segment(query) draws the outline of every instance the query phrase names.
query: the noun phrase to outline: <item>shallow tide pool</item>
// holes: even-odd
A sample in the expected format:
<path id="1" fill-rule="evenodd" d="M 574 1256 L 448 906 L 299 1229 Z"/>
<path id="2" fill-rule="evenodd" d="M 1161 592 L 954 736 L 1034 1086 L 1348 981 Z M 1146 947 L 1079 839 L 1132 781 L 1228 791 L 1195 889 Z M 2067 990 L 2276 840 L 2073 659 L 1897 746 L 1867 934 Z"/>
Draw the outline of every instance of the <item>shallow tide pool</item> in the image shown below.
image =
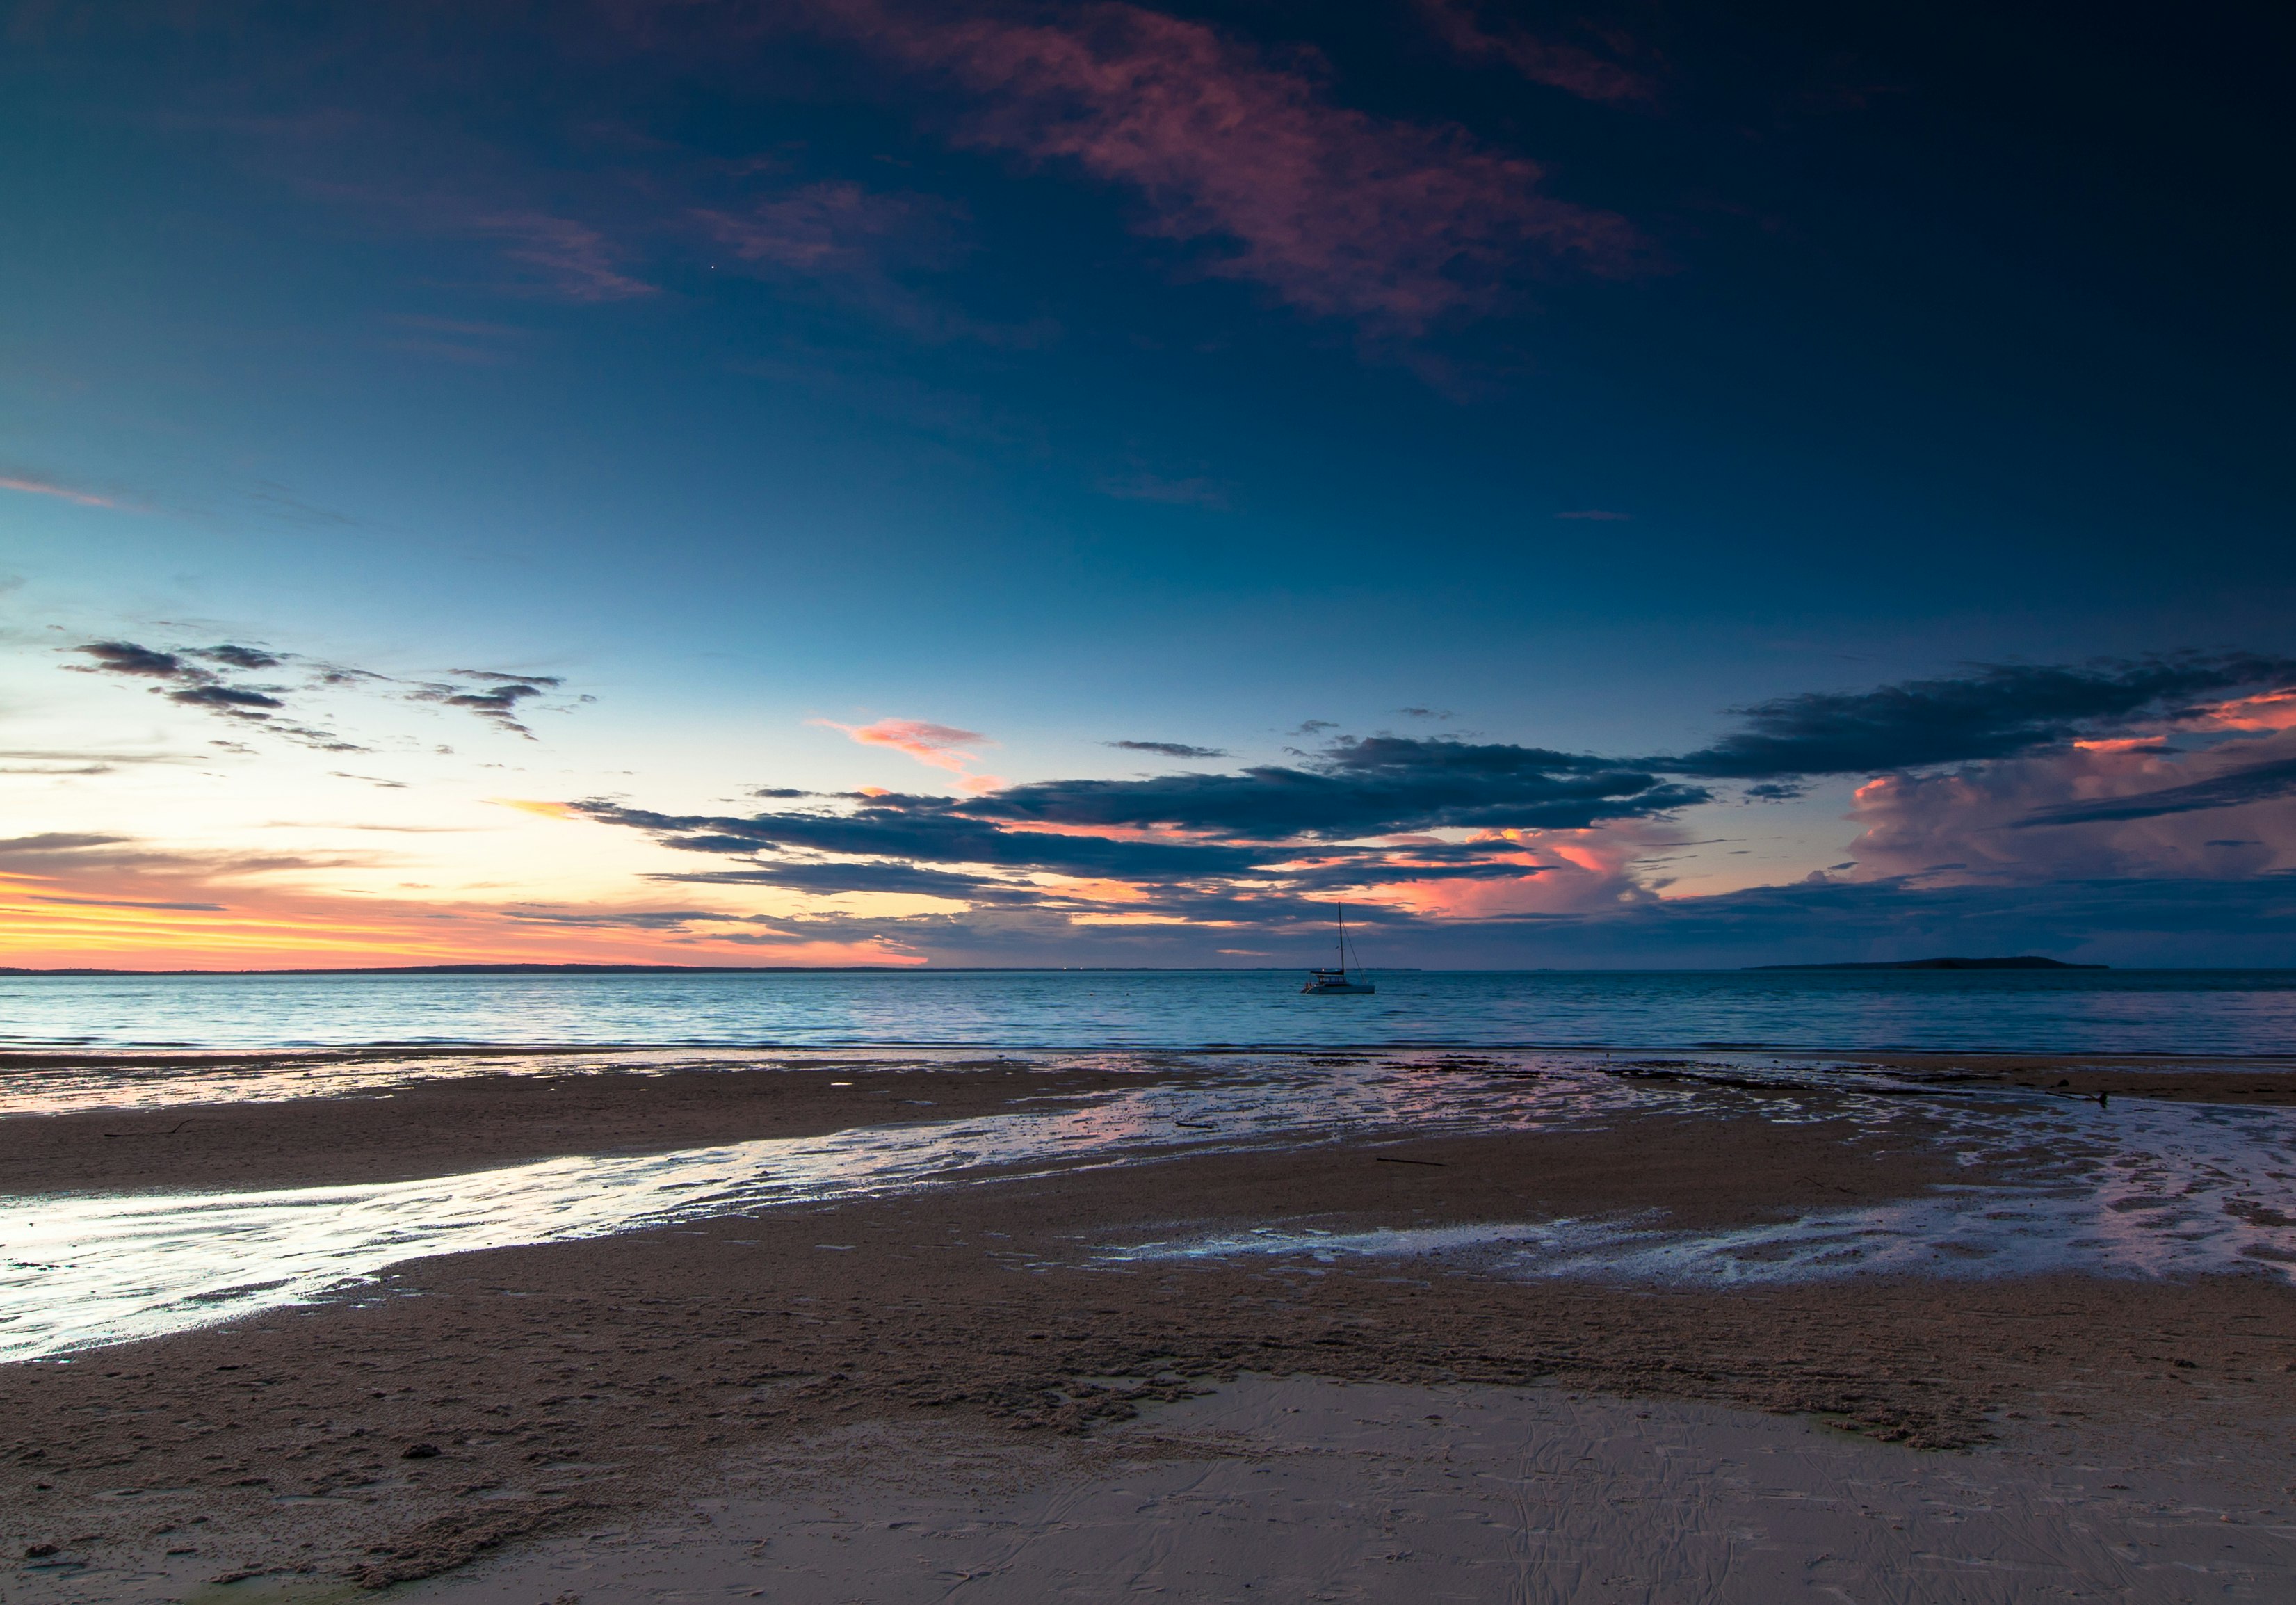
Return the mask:
<path id="1" fill-rule="evenodd" d="M 2122 1100 L 2112 1106 L 2009 1091 L 1911 1096 L 1888 1076 L 1841 1066 L 1760 1066 L 1759 1077 L 1789 1091 L 1751 1099 L 1688 1079 L 1660 1083 L 1617 1077 L 1581 1057 L 1513 1053 L 1438 1071 L 1431 1060 L 1362 1059 L 1315 1064 L 1287 1055 L 1234 1060 L 1218 1081 L 1143 1086 L 1026 1113 L 639 1155 L 574 1156 L 415 1182 L 209 1194 L 55 1195 L 0 1200 L 0 1360 L 20 1360 L 182 1330 L 284 1305 L 354 1294 L 392 1265 L 425 1255 L 584 1238 L 687 1219 L 919 1188 L 976 1183 L 1078 1165 L 1122 1165 L 1234 1147 L 1597 1125 L 1628 1113 L 1664 1110 L 1784 1122 L 1844 1116 L 1882 1129 L 1916 1120 L 1988 1183 L 1946 1186 L 1900 1202 L 1700 1232 L 1646 1216 L 1352 1233 L 1275 1231 L 1102 1245 L 1083 1264 L 1165 1257 L 1392 1257 L 1524 1277 L 1568 1275 L 1710 1282 L 1800 1279 L 1883 1272 L 1964 1275 L 2066 1270 L 2153 1277 L 2243 1269 L 2285 1276 L 2296 1260 L 2296 1111 Z M 1748 1063 L 1713 1060 L 1716 1078 L 1745 1077 Z"/>

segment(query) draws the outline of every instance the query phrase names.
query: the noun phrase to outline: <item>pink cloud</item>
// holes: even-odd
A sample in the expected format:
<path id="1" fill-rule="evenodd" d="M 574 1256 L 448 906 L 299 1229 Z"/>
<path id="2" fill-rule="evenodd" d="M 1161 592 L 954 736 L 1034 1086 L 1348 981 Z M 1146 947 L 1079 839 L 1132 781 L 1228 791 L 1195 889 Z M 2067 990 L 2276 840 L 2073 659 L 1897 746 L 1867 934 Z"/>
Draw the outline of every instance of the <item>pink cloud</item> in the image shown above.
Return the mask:
<path id="1" fill-rule="evenodd" d="M 1580 829 L 1550 830 L 1499 829 L 1482 832 L 1475 839 L 1495 849 L 1511 842 L 1519 850 L 1511 857 L 1523 867 L 1521 876 L 1489 879 L 1411 880 L 1407 847 L 1398 851 L 1398 862 L 1383 868 L 1365 896 L 1430 919 L 1486 919 L 1525 915 L 1602 913 L 1654 902 L 1669 879 L 1652 872 L 1652 863 L 1682 846 L 1680 828 L 1670 821 L 1628 820 Z"/>
<path id="2" fill-rule="evenodd" d="M 964 777 L 969 790 L 992 789 L 1003 783 L 993 777 L 971 774 L 971 766 L 979 761 L 977 755 L 964 749 L 994 741 L 980 733 L 925 721 L 887 717 L 865 725 L 849 725 L 825 719 L 809 721 L 817 725 L 842 732 L 858 744 L 894 749 L 919 762 Z"/>
<path id="3" fill-rule="evenodd" d="M 114 508 L 119 505 L 111 499 L 35 478 L 18 476 L 0 476 L 0 489 L 53 497 L 77 504 L 94 507 Z"/>
<path id="4" fill-rule="evenodd" d="M 2234 878 L 2296 867 L 2296 811 L 2284 798 L 2266 798 L 2243 805 L 2128 819 L 2106 819 L 2038 828 L 2017 828 L 2050 810 L 2146 795 L 2296 756 L 2296 737 L 2279 733 L 2182 754 L 2144 739 L 2079 743 L 2068 750 L 1964 767 L 1949 774 L 1887 775 L 1857 788 L 1851 818 L 1864 829 L 1850 849 L 1860 876 L 1918 874 L 1939 883 L 1988 881 L 2046 882 L 2095 877 Z"/>
<path id="5" fill-rule="evenodd" d="M 873 277 L 882 273 L 889 258 L 930 266 L 947 262 L 956 251 L 949 226 L 956 208 L 934 197 L 872 192 L 848 181 L 814 184 L 755 204 L 744 211 L 704 210 L 696 217 L 739 261 L 811 274 L 840 274 Z"/>
<path id="6" fill-rule="evenodd" d="M 1267 284 L 1289 303 L 1314 315 L 1356 318 L 1390 333 L 1415 334 L 1443 316 L 1493 309 L 1536 253 L 1570 258 L 1596 272 L 1620 272 L 1636 264 L 1641 242 L 1624 219 L 1538 194 L 1539 165 L 1481 147 L 1460 127 L 1404 123 L 1330 104 L 1306 71 L 1267 65 L 1256 52 L 1207 26 L 1110 0 L 1062 9 L 1053 23 L 924 18 L 874 0 L 816 0 L 816 13 L 912 67 L 952 79 L 983 103 L 956 131 L 961 142 L 1042 161 L 1071 162 L 1095 177 L 1136 189 L 1150 208 L 1144 232 L 1177 240 L 1226 239 L 1233 247 L 1206 271 Z"/>
<path id="7" fill-rule="evenodd" d="M 570 301 L 594 303 L 633 299 L 657 294 L 656 286 L 623 274 L 614 266 L 612 250 L 601 232 L 578 221 L 536 211 L 481 213 L 469 218 L 465 226 L 475 234 L 501 239 L 504 257 L 533 271 L 538 281 L 537 288 Z"/>
<path id="8" fill-rule="evenodd" d="M 2254 732 L 2275 732 L 2296 728 L 2296 688 L 2287 688 L 2216 704 L 2202 710 L 2191 722 L 2203 729 Z"/>
<path id="9" fill-rule="evenodd" d="M 903 281 L 907 274 L 950 267 L 972 249 L 964 236 L 965 213 L 960 204 L 932 195 L 872 191 L 854 182 L 832 181 L 808 184 L 735 209 L 700 209 L 693 220 L 717 242 L 719 264 L 761 277 L 804 279 L 904 330 L 931 340 L 966 338 L 1003 344 L 1033 344 L 1043 337 L 1041 327 L 1001 327 L 976 321 L 928 299 Z"/>
<path id="10" fill-rule="evenodd" d="M 1578 47 L 1545 42 L 1516 28 L 1496 32 L 1485 27 L 1472 4 L 1463 0 L 1419 0 L 1420 9 L 1434 32 L 1458 53 L 1472 58 L 1501 60 L 1528 79 L 1595 102 L 1615 104 L 1649 102 L 1655 98 L 1655 86 L 1644 76 Z"/>

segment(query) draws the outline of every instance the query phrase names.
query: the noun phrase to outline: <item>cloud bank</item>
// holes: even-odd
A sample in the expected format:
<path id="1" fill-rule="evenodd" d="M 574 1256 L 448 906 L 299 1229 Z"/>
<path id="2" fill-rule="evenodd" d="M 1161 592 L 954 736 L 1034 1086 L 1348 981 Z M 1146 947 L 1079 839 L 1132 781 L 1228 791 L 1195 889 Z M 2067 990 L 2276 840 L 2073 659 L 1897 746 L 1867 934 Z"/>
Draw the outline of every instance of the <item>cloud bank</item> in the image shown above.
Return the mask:
<path id="1" fill-rule="evenodd" d="M 1660 763 L 1678 773 L 1705 778 L 1769 779 L 1824 774 L 1865 774 L 2006 757 L 2082 736 L 2123 731 L 2148 719 L 2156 722 L 2201 714 L 2193 699 L 2242 688 L 2296 681 L 2296 659 L 2249 653 L 2193 654 L 2075 667 L 1985 666 L 1964 676 L 1916 681 L 1857 693 L 1801 693 L 1739 710 L 1746 725 L 1707 749 Z"/>
<path id="2" fill-rule="evenodd" d="M 1680 757 L 1634 759 L 1456 737 L 1330 734 L 1290 761 L 1136 777 L 1038 780 L 957 794 L 760 792 L 776 807 L 749 815 L 668 813 L 603 798 L 570 804 L 576 815 L 718 863 L 663 874 L 673 881 L 774 888 L 802 896 L 922 898 L 929 909 L 875 916 L 843 909 L 798 915 L 972 954 L 1050 953 L 1063 931 L 1131 946 L 1197 930 L 1229 942 L 1320 928 L 1334 897 L 1354 904 L 1367 929 L 1437 954 L 1465 938 L 1529 953 L 1570 929 L 1623 945 L 1875 943 L 1930 929 L 1920 909 L 1980 906 L 1986 887 L 2031 913 L 2077 887 L 2083 908 L 2161 909 L 2169 893 L 2131 890 L 2116 904 L 2103 888 L 2136 882 L 2184 886 L 2188 905 L 2233 906 L 2202 884 L 2277 886 L 2296 865 L 2296 660 L 2245 653 L 2191 654 L 2070 666 L 1990 666 L 1855 692 L 1809 692 L 1751 706 L 1713 744 Z M 1670 896 L 1676 860 L 1700 846 L 1683 815 L 1730 797 L 1783 801 L 1836 775 L 1869 776 L 1854 794 L 1849 861 L 1791 888 Z M 835 728 L 962 776 L 982 734 L 921 720 Z M 1108 746 L 1183 760 L 1222 756 L 1185 743 L 1125 740 Z M 2268 895 L 2240 904 L 2270 929 Z M 2099 939 L 2079 921 L 2061 929 L 2062 942 Z"/>
<path id="3" fill-rule="evenodd" d="M 520 705 L 563 687 L 561 676 L 459 669 L 439 681 L 409 681 L 289 653 L 237 643 L 156 649 L 123 639 L 89 642 L 70 650 L 87 661 L 66 666 L 85 673 L 155 682 L 150 689 L 172 702 L 216 714 L 320 750 L 357 752 L 367 749 L 325 729 L 281 717 L 291 711 L 291 699 L 302 700 L 343 686 L 378 690 L 397 700 L 467 710 L 497 729 L 531 739 L 532 732 L 519 717 Z M 255 683 L 226 677 L 275 670 L 296 676 L 296 684 L 277 677 Z"/>

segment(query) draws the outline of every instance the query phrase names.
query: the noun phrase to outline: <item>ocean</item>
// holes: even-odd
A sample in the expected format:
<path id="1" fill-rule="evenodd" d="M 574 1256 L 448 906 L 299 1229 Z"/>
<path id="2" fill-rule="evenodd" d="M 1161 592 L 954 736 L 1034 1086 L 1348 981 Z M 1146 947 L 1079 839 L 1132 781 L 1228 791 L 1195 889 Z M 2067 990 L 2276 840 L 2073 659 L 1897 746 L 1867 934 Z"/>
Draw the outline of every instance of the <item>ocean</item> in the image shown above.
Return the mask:
<path id="1" fill-rule="evenodd" d="M 1305 996 L 1292 970 L 907 970 L 652 974 L 0 976 L 0 1044 L 18 1049 L 222 1050 L 480 1044 L 592 1046 L 975 1046 L 1006 1050 L 1316 1046 L 1603 1047 L 1634 1051 L 1761 1046 L 1841 1052 L 1890 1049 L 2259 1055 L 2296 1050 L 2296 970 L 1378 972 L 1375 996 Z"/>

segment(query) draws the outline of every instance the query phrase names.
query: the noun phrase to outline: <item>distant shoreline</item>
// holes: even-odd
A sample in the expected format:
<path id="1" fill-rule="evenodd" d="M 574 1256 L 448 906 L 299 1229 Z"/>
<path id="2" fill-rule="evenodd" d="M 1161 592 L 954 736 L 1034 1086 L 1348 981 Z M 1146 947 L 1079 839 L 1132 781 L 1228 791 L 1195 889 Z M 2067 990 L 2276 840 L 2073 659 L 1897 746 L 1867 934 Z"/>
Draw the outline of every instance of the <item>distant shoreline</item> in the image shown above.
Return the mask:
<path id="1" fill-rule="evenodd" d="M 1904 971 L 2104 970 L 2112 968 L 2107 964 L 2069 962 L 2035 954 L 2001 957 L 1943 957 L 1897 962 L 1837 962 L 1750 966 L 1746 971 L 1898 970 Z"/>

